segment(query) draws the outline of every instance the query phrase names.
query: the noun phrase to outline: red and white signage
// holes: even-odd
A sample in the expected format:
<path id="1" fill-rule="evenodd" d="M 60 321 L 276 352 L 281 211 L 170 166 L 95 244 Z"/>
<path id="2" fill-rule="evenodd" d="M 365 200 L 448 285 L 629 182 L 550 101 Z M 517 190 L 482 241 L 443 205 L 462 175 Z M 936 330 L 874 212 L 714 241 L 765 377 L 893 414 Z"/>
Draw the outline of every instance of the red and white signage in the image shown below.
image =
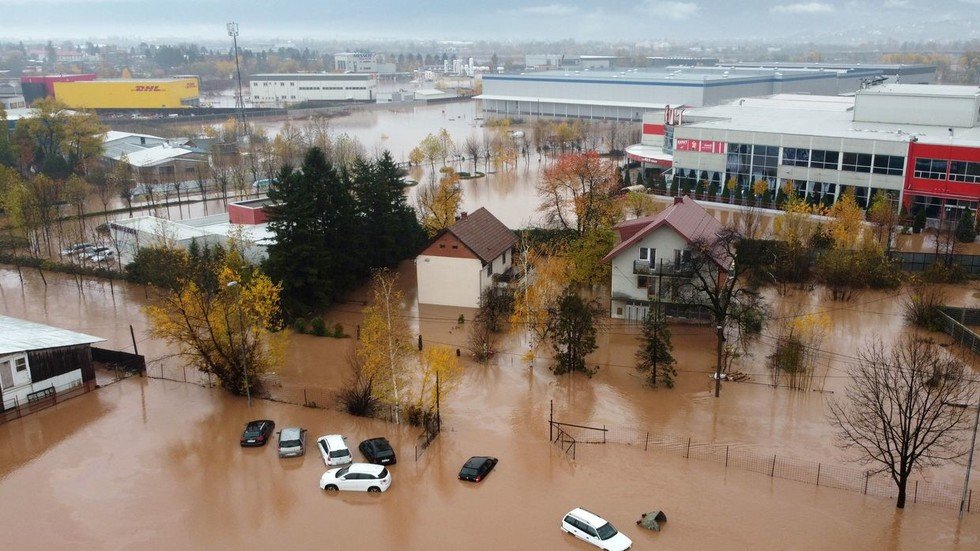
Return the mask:
<path id="1" fill-rule="evenodd" d="M 722 154 L 726 153 L 726 142 L 707 140 L 681 139 L 675 139 L 674 151 L 689 151 L 713 154 Z"/>

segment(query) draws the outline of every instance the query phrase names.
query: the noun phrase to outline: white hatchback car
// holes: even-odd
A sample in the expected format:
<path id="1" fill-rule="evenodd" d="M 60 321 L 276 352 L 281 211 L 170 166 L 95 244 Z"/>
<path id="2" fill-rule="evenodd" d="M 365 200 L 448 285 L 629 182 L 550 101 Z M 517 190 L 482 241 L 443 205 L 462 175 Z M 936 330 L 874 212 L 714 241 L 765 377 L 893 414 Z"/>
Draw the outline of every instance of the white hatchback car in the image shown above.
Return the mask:
<path id="1" fill-rule="evenodd" d="M 322 436 L 317 439 L 317 447 L 327 467 L 335 466 L 344 465 L 352 462 L 352 455 L 346 444 L 345 439 L 341 434 L 330 435 Z"/>
<path id="2" fill-rule="evenodd" d="M 611 551 L 624 551 L 631 548 L 632 542 L 629 538 L 615 529 L 609 522 L 595 514 L 579 507 L 566 514 L 561 523 L 561 530 L 604 550 Z"/>
<path id="3" fill-rule="evenodd" d="M 322 490 L 333 491 L 343 490 L 350 491 L 385 492 L 391 485 L 391 475 L 385 466 L 365 463 L 353 463 L 345 467 L 337 469 L 332 469 L 324 473 L 320 480 L 320 486 Z"/>

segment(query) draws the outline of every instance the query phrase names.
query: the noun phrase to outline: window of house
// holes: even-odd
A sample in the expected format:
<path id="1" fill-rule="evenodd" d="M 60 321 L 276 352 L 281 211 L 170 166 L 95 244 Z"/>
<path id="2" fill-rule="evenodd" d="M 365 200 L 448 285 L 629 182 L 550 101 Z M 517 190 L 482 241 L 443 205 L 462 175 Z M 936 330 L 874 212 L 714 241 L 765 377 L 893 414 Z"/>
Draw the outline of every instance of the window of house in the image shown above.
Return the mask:
<path id="1" fill-rule="evenodd" d="M 450 248 L 454 249 L 458 249 L 458 245 L 452 245 L 452 247 Z"/>
<path id="2" fill-rule="evenodd" d="M 443 249 L 445 248 L 445 244 L 440 243 L 439 246 L 439 248 Z"/>
<path id="3" fill-rule="evenodd" d="M 980 162 L 951 161 L 950 166 L 950 172 L 949 179 L 953 181 L 972 183 L 980 183 Z"/>
<path id="4" fill-rule="evenodd" d="M 622 316 L 623 314 L 623 308 L 621 307 L 617 307 L 616 310 L 616 315 L 618 316 Z"/>
<path id="5" fill-rule="evenodd" d="M 840 153 L 836 151 L 818 150 L 812 150 L 810 157 L 810 164 L 811 168 L 816 168 L 837 169 L 840 158 Z"/>
<path id="6" fill-rule="evenodd" d="M 637 288 L 640 288 L 645 289 L 649 287 L 649 278 L 645 276 L 638 276 L 637 279 Z"/>
<path id="7" fill-rule="evenodd" d="M 487 264 L 487 276 L 491 276 L 493 273 L 493 266 L 492 262 L 491 262 Z"/>
<path id="8" fill-rule="evenodd" d="M 16 372 L 23 372 L 27 370 L 27 362 L 26 357 L 19 357 L 14 361 L 15 367 Z"/>
<path id="9" fill-rule="evenodd" d="M 916 158 L 914 168 L 914 177 L 918 178 L 927 179 L 943 180 L 947 179 L 947 174 L 949 170 L 949 160 L 940 159 Z"/>
<path id="10" fill-rule="evenodd" d="M 896 175 L 902 175 L 904 166 L 905 158 L 901 156 L 879 155 L 875 154 L 874 161 L 873 172 L 877 174 Z"/>
<path id="11" fill-rule="evenodd" d="M 872 162 L 872 154 L 851 153 L 845 152 L 843 155 L 843 159 L 842 170 L 846 171 L 866 173 L 871 172 Z"/>
<path id="12" fill-rule="evenodd" d="M 502 263 L 506 264 L 507 260 L 507 251 L 505 250 L 502 255 Z"/>
<path id="13" fill-rule="evenodd" d="M 639 247 L 639 260 L 649 262 L 652 266 L 655 262 L 655 249 L 651 248 L 643 247 Z"/>
<path id="14" fill-rule="evenodd" d="M 790 166 L 799 166 L 804 167 L 808 166 L 810 156 L 810 152 L 808 148 L 783 148 L 783 155 L 782 164 Z"/>

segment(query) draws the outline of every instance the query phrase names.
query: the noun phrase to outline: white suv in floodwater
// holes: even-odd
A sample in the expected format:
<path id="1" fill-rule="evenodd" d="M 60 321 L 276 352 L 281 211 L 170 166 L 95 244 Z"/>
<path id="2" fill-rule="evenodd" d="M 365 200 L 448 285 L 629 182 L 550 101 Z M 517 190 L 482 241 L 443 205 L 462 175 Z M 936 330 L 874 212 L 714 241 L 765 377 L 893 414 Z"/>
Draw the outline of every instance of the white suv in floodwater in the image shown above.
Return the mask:
<path id="1" fill-rule="evenodd" d="M 625 551 L 631 548 L 632 542 L 628 537 L 617 531 L 613 525 L 601 517 L 582 508 L 576 508 L 566 514 L 561 523 L 561 530 L 604 550 L 611 551 Z"/>
<path id="2" fill-rule="evenodd" d="M 352 460 L 352 455 L 346 444 L 344 437 L 338 434 L 322 436 L 317 439 L 317 446 L 327 467 L 349 464 Z"/>

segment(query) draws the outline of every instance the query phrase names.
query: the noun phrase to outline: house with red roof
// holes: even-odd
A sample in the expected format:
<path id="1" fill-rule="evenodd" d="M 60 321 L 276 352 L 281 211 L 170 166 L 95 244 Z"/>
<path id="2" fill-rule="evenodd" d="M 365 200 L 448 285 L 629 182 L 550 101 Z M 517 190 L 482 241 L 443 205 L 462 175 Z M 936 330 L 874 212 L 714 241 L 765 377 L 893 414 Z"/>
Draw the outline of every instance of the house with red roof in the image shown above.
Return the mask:
<path id="1" fill-rule="evenodd" d="M 611 317 L 640 321 L 646 317 L 650 307 L 658 303 L 667 306 L 667 315 L 677 312 L 683 314 L 690 305 L 690 282 L 696 262 L 692 262 L 692 244 L 701 241 L 711 243 L 723 228 L 720 222 L 689 196 L 675 198 L 673 203 L 658 214 L 622 222 L 615 227 L 620 241 L 602 260 L 611 263 Z M 705 266 L 721 274 L 727 271 L 730 260 L 717 255 L 709 255 L 716 266 Z"/>
<path id="2" fill-rule="evenodd" d="M 433 241 L 416 259 L 418 302 L 422 304 L 433 304 L 477 308 L 482 292 L 513 273 L 513 249 L 517 241 L 516 235 L 484 207 L 470 214 L 463 213 L 454 225 L 440 232 Z"/>

